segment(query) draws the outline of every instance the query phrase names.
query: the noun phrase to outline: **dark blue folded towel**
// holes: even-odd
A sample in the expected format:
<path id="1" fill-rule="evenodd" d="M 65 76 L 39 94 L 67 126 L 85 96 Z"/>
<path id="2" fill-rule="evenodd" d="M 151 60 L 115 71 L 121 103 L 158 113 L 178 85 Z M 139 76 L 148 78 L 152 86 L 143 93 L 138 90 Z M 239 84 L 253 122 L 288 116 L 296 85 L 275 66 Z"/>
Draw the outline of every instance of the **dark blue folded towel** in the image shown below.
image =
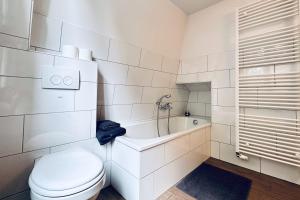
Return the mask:
<path id="1" fill-rule="evenodd" d="M 120 124 L 109 120 L 100 120 L 102 121 L 98 121 L 97 124 L 97 130 L 107 131 L 108 130 L 118 127 L 120 127 Z"/>
<path id="2" fill-rule="evenodd" d="M 117 137 L 117 136 L 121 136 L 125 134 L 126 133 L 126 129 L 121 127 L 117 127 L 115 128 L 114 128 L 110 130 L 105 131 L 98 129 L 96 135 L 97 138 L 101 145 L 103 145 L 111 141 Z"/>

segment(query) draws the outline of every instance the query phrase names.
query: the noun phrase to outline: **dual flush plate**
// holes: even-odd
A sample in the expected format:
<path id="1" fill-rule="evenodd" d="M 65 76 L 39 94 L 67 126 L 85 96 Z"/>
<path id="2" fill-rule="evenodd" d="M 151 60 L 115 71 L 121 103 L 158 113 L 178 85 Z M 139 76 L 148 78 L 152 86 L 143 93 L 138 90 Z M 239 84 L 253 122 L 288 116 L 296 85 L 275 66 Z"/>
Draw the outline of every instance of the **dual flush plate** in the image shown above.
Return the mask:
<path id="1" fill-rule="evenodd" d="M 77 90 L 79 89 L 80 77 L 80 71 L 76 69 L 68 69 L 53 67 L 48 67 L 43 70 L 42 75 L 42 88 L 47 89 L 60 89 L 73 90 Z"/>

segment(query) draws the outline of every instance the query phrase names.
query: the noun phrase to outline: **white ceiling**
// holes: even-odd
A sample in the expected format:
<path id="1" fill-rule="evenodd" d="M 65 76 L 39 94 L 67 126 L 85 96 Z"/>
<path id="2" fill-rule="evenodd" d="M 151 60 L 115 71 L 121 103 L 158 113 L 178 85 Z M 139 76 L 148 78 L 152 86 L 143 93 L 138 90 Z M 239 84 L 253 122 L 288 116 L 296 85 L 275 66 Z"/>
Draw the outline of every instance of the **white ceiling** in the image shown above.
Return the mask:
<path id="1" fill-rule="evenodd" d="M 218 2 L 223 1 L 221 0 L 171 0 L 175 5 L 181 9 L 187 14 L 192 14 L 200 10 L 208 7 Z"/>

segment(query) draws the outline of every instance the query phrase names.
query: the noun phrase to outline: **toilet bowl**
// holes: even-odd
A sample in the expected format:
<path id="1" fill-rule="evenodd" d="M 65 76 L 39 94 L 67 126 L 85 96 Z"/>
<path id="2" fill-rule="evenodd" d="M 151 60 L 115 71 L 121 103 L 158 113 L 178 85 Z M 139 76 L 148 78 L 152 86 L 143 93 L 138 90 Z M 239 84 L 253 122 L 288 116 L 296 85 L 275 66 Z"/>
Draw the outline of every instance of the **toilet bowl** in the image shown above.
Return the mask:
<path id="1" fill-rule="evenodd" d="M 36 162 L 29 178 L 30 194 L 32 200 L 95 200 L 103 187 L 105 182 L 105 170 L 102 161 L 97 156 L 92 153 L 80 148 L 76 148 L 51 154 L 44 156 Z"/>

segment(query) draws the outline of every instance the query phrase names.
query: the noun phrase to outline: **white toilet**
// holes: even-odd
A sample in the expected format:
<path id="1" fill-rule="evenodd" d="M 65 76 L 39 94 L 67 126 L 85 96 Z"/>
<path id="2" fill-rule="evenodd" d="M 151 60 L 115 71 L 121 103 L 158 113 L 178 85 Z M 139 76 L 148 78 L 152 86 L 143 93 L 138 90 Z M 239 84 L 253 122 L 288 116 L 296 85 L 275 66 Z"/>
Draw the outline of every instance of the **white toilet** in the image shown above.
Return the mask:
<path id="1" fill-rule="evenodd" d="M 105 170 L 102 161 L 97 156 L 92 153 L 80 148 L 76 148 L 43 156 L 43 157 L 36 162 L 29 178 L 29 184 L 31 191 L 31 200 L 93 200 L 97 198 L 105 182 Z"/>

